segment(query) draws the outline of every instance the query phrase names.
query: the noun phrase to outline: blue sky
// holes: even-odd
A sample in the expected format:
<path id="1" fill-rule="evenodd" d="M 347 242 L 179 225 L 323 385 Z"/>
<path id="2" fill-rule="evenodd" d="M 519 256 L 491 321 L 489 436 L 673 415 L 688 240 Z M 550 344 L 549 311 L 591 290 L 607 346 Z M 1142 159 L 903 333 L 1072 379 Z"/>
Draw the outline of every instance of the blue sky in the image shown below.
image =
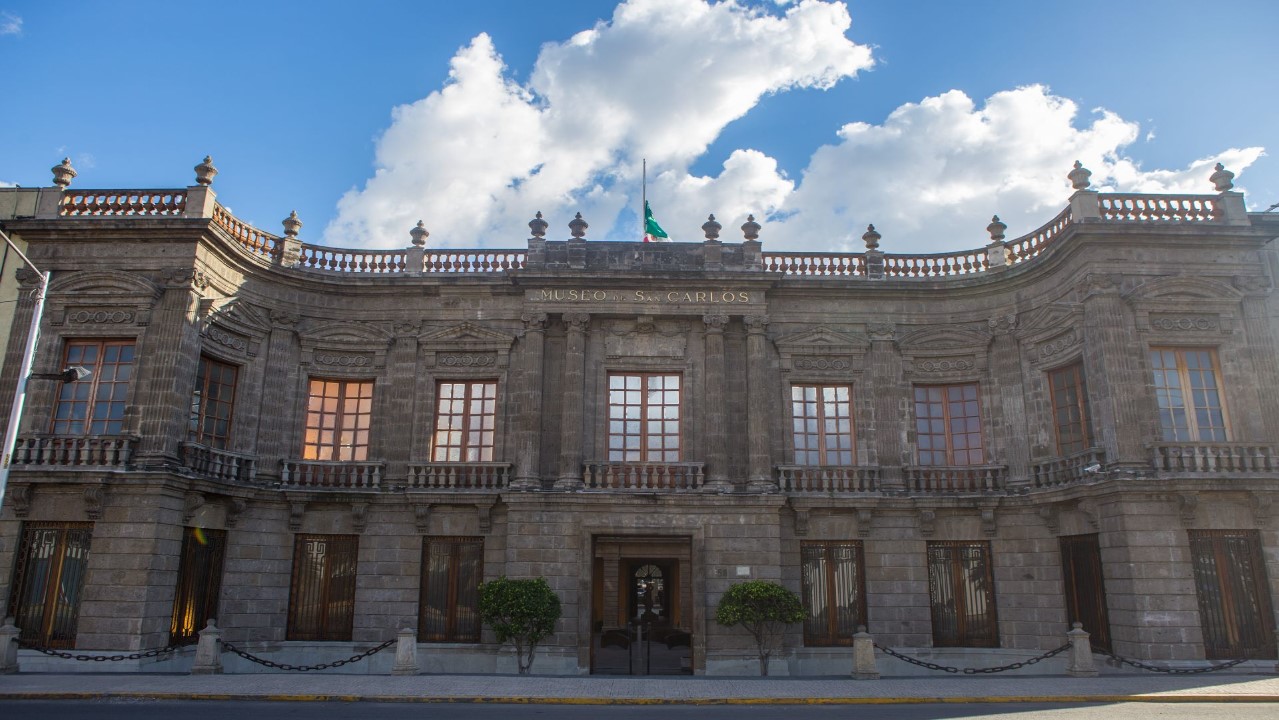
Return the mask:
<path id="1" fill-rule="evenodd" d="M 866 222 L 878 225 L 887 252 L 931 252 L 980 246 L 990 214 L 998 212 L 1018 234 L 1049 220 L 1066 201 L 1068 164 L 1080 155 L 1104 189 L 1209 193 L 1210 162 L 1225 161 L 1256 211 L 1279 201 L 1276 139 L 1279 3 L 1261 0 L 1215 4 L 1176 2 L 746 2 L 707 7 L 698 0 L 633 0 L 619 2 L 308 3 L 0 2 L 0 66 L 6 68 L 0 129 L 0 183 L 48 185 L 49 167 L 68 154 L 80 173 L 74 187 L 176 187 L 192 182 L 191 166 L 210 153 L 221 172 L 213 187 L 238 216 L 273 233 L 293 208 L 304 221 L 303 240 L 343 246 L 399 247 L 418 218 L 425 220 L 434 247 L 521 247 L 533 212 L 545 211 L 556 239 L 578 209 L 590 222 L 592 239 L 636 239 L 640 158 L 649 158 L 649 196 L 658 218 L 676 240 L 698 240 L 706 213 L 715 211 L 730 239 L 748 211 L 765 218 L 765 247 L 857 251 Z"/>

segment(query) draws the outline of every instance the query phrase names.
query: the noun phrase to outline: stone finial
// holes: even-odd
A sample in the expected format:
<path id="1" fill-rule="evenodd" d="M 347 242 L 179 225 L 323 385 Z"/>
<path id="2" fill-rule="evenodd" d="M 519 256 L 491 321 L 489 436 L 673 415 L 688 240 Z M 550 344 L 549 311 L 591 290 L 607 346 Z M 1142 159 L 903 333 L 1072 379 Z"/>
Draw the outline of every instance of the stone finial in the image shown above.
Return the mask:
<path id="1" fill-rule="evenodd" d="M 1091 185 L 1090 181 L 1091 171 L 1084 167 L 1080 161 L 1076 160 L 1074 164 L 1073 169 L 1067 176 L 1070 181 L 1074 190 L 1085 190 Z"/>
<path id="2" fill-rule="evenodd" d="M 291 211 L 290 215 L 282 221 L 284 232 L 286 237 L 296 239 L 303 224 L 298 217 L 296 211 Z"/>
<path id="3" fill-rule="evenodd" d="M 874 250 L 878 249 L 880 240 L 883 236 L 877 231 L 872 223 L 867 226 L 867 232 L 863 234 L 862 238 L 868 250 Z"/>
<path id="4" fill-rule="evenodd" d="M 708 217 L 708 221 L 701 226 L 707 241 L 717 241 L 723 225 L 716 221 L 714 215 L 710 214 Z"/>
<path id="5" fill-rule="evenodd" d="M 66 189 L 71 183 L 72 179 L 76 177 L 78 173 L 72 168 L 70 158 L 66 157 L 59 165 L 54 166 L 51 170 L 53 174 L 53 181 L 54 185 Z"/>
<path id="6" fill-rule="evenodd" d="M 757 223 L 753 214 L 749 214 L 746 222 L 741 227 L 745 240 L 750 241 L 758 240 L 761 224 Z"/>
<path id="7" fill-rule="evenodd" d="M 412 239 L 412 245 L 418 247 L 424 247 L 426 240 L 430 233 L 425 229 L 423 220 L 419 220 L 414 228 L 409 231 Z"/>
<path id="8" fill-rule="evenodd" d="M 544 221 L 542 211 L 537 211 L 533 220 L 529 221 L 528 225 L 530 228 L 532 236 L 536 238 L 544 238 L 548 227 L 548 222 Z"/>
<path id="9" fill-rule="evenodd" d="M 211 156 L 206 155 L 203 161 L 198 165 L 194 167 L 196 174 L 196 183 L 201 186 L 210 186 L 214 178 L 218 173 L 217 169 L 212 163 Z"/>
<path id="10" fill-rule="evenodd" d="M 1216 192 L 1226 192 L 1230 190 L 1234 187 L 1232 182 L 1235 174 L 1225 168 L 1223 164 L 1219 162 L 1215 165 L 1214 172 L 1209 179 L 1213 184 Z"/>
<path id="11" fill-rule="evenodd" d="M 589 225 L 583 218 L 580 212 L 577 212 L 573 220 L 568 224 L 573 238 L 584 239 Z"/>
<path id="12" fill-rule="evenodd" d="M 998 215 L 994 215 L 991 222 L 986 228 L 990 236 L 992 242 L 999 242 L 1004 240 L 1007 225 L 1001 221 Z"/>

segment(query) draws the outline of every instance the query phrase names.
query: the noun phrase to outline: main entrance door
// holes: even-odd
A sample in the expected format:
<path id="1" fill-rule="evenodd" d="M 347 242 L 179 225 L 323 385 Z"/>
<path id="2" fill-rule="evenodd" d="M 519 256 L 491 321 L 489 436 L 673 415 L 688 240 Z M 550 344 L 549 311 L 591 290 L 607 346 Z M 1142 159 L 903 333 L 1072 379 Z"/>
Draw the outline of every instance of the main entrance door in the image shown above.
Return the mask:
<path id="1" fill-rule="evenodd" d="M 686 539 L 650 538 L 601 538 L 595 541 L 593 595 L 592 672 L 598 674 L 692 674 L 692 659 L 690 559 L 689 543 Z"/>

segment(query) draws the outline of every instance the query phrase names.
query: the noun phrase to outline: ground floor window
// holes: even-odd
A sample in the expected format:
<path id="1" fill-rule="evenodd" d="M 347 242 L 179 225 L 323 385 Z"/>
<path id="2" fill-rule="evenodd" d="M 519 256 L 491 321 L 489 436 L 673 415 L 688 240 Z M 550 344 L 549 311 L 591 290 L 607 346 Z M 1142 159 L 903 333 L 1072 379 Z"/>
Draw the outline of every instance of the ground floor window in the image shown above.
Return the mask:
<path id="1" fill-rule="evenodd" d="M 1084 630 L 1090 633 L 1090 642 L 1093 647 L 1111 651 L 1109 625 L 1098 535 L 1094 533 L 1060 537 L 1060 545 L 1068 624 L 1080 622 Z"/>
<path id="2" fill-rule="evenodd" d="M 181 645 L 196 643 L 198 635 L 209 619 L 216 619 L 226 541 L 226 531 L 198 528 L 185 528 L 170 630 L 170 644 Z"/>
<path id="3" fill-rule="evenodd" d="M 287 640 L 332 641 L 350 641 L 352 634 L 358 546 L 358 535 L 296 535 L 287 631 Z"/>
<path id="4" fill-rule="evenodd" d="M 1276 659 L 1276 644 L 1271 599 L 1267 583 L 1259 533 L 1255 530 L 1190 530 L 1189 537 L 1206 657 L 1210 659 L 1234 659 L 1239 658 Z"/>
<path id="5" fill-rule="evenodd" d="M 480 642 L 480 624 L 478 610 L 478 589 L 483 577 L 483 541 L 478 538 L 426 537 L 423 541 L 419 642 Z"/>
<path id="6" fill-rule="evenodd" d="M 929 586 L 933 631 L 933 644 L 937 647 L 999 647 L 993 577 L 989 543 L 982 541 L 938 541 L 928 543 Z"/>
<path id="7" fill-rule="evenodd" d="M 21 630 L 20 641 L 49 648 L 73 648 L 75 644 L 78 618 L 87 568 L 93 523 L 78 523 L 33 522 L 24 524 L 19 547 L 9 602 L 10 613 Z"/>
<path id="8" fill-rule="evenodd" d="M 850 645 L 858 627 L 867 625 L 863 550 L 861 541 L 841 542 L 806 542 L 801 545 L 801 574 L 803 603 L 809 614 L 804 623 L 804 642 L 806 646 Z"/>

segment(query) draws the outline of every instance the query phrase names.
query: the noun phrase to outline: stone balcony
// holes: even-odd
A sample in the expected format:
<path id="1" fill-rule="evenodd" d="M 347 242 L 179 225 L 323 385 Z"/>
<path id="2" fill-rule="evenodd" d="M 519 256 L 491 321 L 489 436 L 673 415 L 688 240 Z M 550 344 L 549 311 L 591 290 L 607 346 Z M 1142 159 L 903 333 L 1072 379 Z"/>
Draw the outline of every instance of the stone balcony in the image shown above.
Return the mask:
<path id="1" fill-rule="evenodd" d="M 196 443 L 185 442 L 180 445 L 180 454 L 183 466 L 199 477 L 221 482 L 237 484 L 256 484 L 256 456 L 212 448 Z"/>
<path id="2" fill-rule="evenodd" d="M 280 485 L 282 489 L 323 490 L 379 492 L 383 489 L 383 478 L 385 471 L 385 464 L 381 462 L 352 462 L 330 461 L 286 460 L 281 462 Z"/>
<path id="3" fill-rule="evenodd" d="M 82 470 L 125 470 L 131 463 L 139 438 L 127 435 L 68 436 L 32 435 L 19 437 L 16 442 L 11 464 L 19 468 L 51 468 Z"/>
<path id="4" fill-rule="evenodd" d="M 594 461 L 584 464 L 583 485 L 588 490 L 609 490 L 629 492 L 693 492 L 701 490 L 705 483 L 704 463 L 688 462 L 659 463 Z"/>
<path id="5" fill-rule="evenodd" d="M 494 491 L 503 490 L 509 487 L 512 465 L 508 463 L 492 462 L 441 462 L 424 464 L 409 464 L 406 489 L 413 490 L 449 491 L 453 490 L 466 491 Z"/>
<path id="6" fill-rule="evenodd" d="M 879 467 L 859 466 L 820 466 L 780 465 L 776 467 L 778 487 L 782 492 L 803 494 L 808 493 L 878 493 L 880 472 Z"/>
<path id="7" fill-rule="evenodd" d="M 987 494 L 1003 493 L 1007 486 L 1008 474 L 1007 467 L 1002 465 L 967 465 L 965 466 L 903 466 L 903 473 L 907 494 L 924 495 Z"/>
<path id="8" fill-rule="evenodd" d="M 1067 456 L 1055 458 L 1035 463 L 1031 467 L 1031 485 L 1037 489 L 1044 489 L 1101 479 L 1106 463 L 1104 451 L 1098 448 L 1089 448 Z"/>
<path id="9" fill-rule="evenodd" d="M 1157 443 L 1150 446 L 1152 466 L 1156 472 L 1172 474 L 1203 474 L 1220 473 L 1243 474 L 1272 474 L 1279 471 L 1279 458 L 1273 445 L 1238 442 L 1211 442 L 1207 443 Z"/>

